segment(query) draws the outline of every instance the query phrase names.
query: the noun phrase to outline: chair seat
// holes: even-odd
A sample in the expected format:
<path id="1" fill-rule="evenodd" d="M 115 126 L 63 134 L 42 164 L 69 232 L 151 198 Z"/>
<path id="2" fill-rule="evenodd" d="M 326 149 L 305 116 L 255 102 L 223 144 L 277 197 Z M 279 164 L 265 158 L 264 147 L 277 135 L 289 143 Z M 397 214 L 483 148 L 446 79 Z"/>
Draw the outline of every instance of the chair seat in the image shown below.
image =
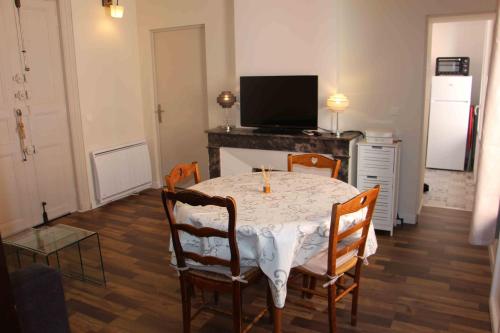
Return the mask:
<path id="1" fill-rule="evenodd" d="M 226 283 L 232 283 L 231 272 L 230 268 L 222 266 L 218 266 L 214 265 L 211 266 L 207 265 L 198 265 L 188 264 L 190 274 L 203 278 L 207 278 L 213 280 Z M 254 280 L 259 277 L 261 272 L 258 267 L 240 267 L 240 277 L 244 280 L 250 282 Z"/>
<path id="2" fill-rule="evenodd" d="M 299 268 L 315 274 L 319 276 L 323 276 L 327 273 L 328 249 L 320 253 Z M 336 262 L 335 275 L 339 275 L 348 271 L 356 265 L 358 259 L 357 256 L 357 250 L 353 250 L 338 258 Z"/>

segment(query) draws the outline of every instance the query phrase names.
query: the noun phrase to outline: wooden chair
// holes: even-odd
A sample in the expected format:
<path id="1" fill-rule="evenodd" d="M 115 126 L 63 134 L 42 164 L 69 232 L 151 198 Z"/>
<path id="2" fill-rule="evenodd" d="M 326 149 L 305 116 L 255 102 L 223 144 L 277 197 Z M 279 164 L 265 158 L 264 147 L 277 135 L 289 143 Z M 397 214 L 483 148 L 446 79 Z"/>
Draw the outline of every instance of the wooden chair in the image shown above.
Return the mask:
<path id="1" fill-rule="evenodd" d="M 165 183 L 169 191 L 175 192 L 175 185 L 179 182 L 187 178 L 192 175 L 194 175 L 194 179 L 196 184 L 200 182 L 201 180 L 198 164 L 197 162 L 193 162 L 190 164 L 179 164 L 172 168 L 169 174 L 165 176 Z"/>
<path id="2" fill-rule="evenodd" d="M 202 307 L 191 317 L 191 295 L 194 287 L 219 293 L 232 293 L 233 303 L 233 332 L 248 332 L 253 325 L 270 309 L 270 296 L 268 288 L 268 308 L 263 309 L 248 326 L 242 329 L 242 290 L 262 277 L 259 267 L 241 267 L 236 237 L 236 205 L 234 199 L 230 197 L 225 198 L 214 196 L 209 196 L 197 191 L 191 190 L 180 191 L 176 193 L 164 190 L 162 194 L 162 200 L 170 227 L 180 281 L 183 312 L 183 333 L 190 333 L 190 321 L 206 307 Z M 177 223 L 173 211 L 173 206 L 179 202 L 193 206 L 214 206 L 226 208 L 228 213 L 228 225 L 227 232 L 207 227 L 197 228 L 189 224 Z M 200 238 L 211 237 L 217 237 L 227 239 L 229 244 L 230 254 L 230 260 L 212 256 L 198 254 L 184 250 L 180 242 L 179 230 Z M 189 264 L 187 260 L 202 265 Z"/>
<path id="3" fill-rule="evenodd" d="M 288 155 L 288 170 L 289 172 L 293 171 L 293 166 L 297 164 L 308 167 L 323 168 L 327 168 L 332 170 L 331 177 L 337 179 L 341 165 L 341 160 L 333 159 L 328 158 L 322 155 L 310 153 L 310 154 L 293 155 L 291 154 Z"/>
<path id="4" fill-rule="evenodd" d="M 355 326 L 357 322 L 357 310 L 361 272 L 361 268 L 365 258 L 363 258 L 368 232 L 379 191 L 379 184 L 372 189 L 362 193 L 344 203 L 333 205 L 328 250 L 321 253 L 302 266 L 293 269 L 294 273 L 298 273 L 298 278 L 302 275 L 314 281 L 321 279 L 327 282 L 322 286 L 327 289 L 327 294 L 317 291 L 314 284 L 307 287 L 290 283 L 288 288 L 299 290 L 306 293 L 328 298 L 329 328 L 330 333 L 336 332 L 336 303 L 350 293 L 352 294 L 351 325 Z M 359 211 L 367 206 L 367 212 L 364 220 L 339 233 L 339 219 L 344 215 Z"/>

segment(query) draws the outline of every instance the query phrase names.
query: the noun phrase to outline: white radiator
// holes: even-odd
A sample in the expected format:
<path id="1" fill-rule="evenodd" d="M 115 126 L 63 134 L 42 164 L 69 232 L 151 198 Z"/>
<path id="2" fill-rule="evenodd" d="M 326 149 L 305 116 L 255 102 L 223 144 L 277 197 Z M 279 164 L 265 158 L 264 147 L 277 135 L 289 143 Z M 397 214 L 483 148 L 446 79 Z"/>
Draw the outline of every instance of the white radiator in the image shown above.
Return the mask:
<path id="1" fill-rule="evenodd" d="M 146 142 L 138 142 L 136 143 L 92 152 L 91 155 L 94 178 L 94 183 L 96 199 L 99 205 L 151 187 L 152 185 L 152 179 L 149 150 Z"/>

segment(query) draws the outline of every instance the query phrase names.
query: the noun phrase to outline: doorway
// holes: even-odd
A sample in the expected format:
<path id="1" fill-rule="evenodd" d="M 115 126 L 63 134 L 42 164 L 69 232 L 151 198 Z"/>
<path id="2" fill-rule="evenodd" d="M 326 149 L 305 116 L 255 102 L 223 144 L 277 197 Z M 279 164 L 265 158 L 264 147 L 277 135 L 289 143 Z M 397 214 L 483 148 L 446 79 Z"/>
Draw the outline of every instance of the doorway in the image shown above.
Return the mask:
<path id="1" fill-rule="evenodd" d="M 157 126 L 160 146 L 161 166 L 162 175 L 167 175 L 176 164 L 198 161 L 202 179 L 206 179 L 208 175 L 208 165 L 207 136 L 205 132 L 208 127 L 207 94 L 205 44 L 205 29 L 203 25 L 196 25 L 169 29 L 157 30 L 153 32 L 153 48 L 155 80 Z M 188 186 L 189 182 L 180 186 Z"/>
<path id="2" fill-rule="evenodd" d="M 0 0 L 0 39 L 3 45 L 0 57 L 0 229 L 5 236 L 44 222 L 41 215 L 45 209 L 50 220 L 77 210 L 77 198 L 71 146 L 60 34 L 59 27 L 58 4 L 56 0 L 23 0 L 18 12 L 12 0 Z"/>
<path id="3" fill-rule="evenodd" d="M 424 142 L 424 163 L 422 173 L 424 183 L 423 206 L 450 208 L 471 211 L 473 207 L 476 178 L 476 164 L 481 137 L 483 116 L 494 25 L 494 14 L 453 17 L 436 17 L 429 19 L 428 26 L 426 88 L 423 134 Z M 470 58 L 468 67 L 469 73 L 465 75 L 445 75 L 441 72 L 436 71 L 437 57 Z"/>

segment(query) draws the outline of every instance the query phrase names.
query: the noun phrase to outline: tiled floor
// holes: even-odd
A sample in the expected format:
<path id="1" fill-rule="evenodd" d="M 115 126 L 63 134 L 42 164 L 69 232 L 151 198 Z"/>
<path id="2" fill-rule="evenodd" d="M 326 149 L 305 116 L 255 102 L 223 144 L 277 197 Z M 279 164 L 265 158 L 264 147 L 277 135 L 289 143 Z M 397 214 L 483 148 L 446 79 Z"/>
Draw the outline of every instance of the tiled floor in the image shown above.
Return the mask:
<path id="1" fill-rule="evenodd" d="M 466 172 L 430 169 L 426 169 L 425 174 L 425 183 L 429 185 L 430 191 L 424 194 L 424 206 L 448 208 L 472 211 L 474 198 L 475 188 L 474 180 L 472 172 Z"/>

